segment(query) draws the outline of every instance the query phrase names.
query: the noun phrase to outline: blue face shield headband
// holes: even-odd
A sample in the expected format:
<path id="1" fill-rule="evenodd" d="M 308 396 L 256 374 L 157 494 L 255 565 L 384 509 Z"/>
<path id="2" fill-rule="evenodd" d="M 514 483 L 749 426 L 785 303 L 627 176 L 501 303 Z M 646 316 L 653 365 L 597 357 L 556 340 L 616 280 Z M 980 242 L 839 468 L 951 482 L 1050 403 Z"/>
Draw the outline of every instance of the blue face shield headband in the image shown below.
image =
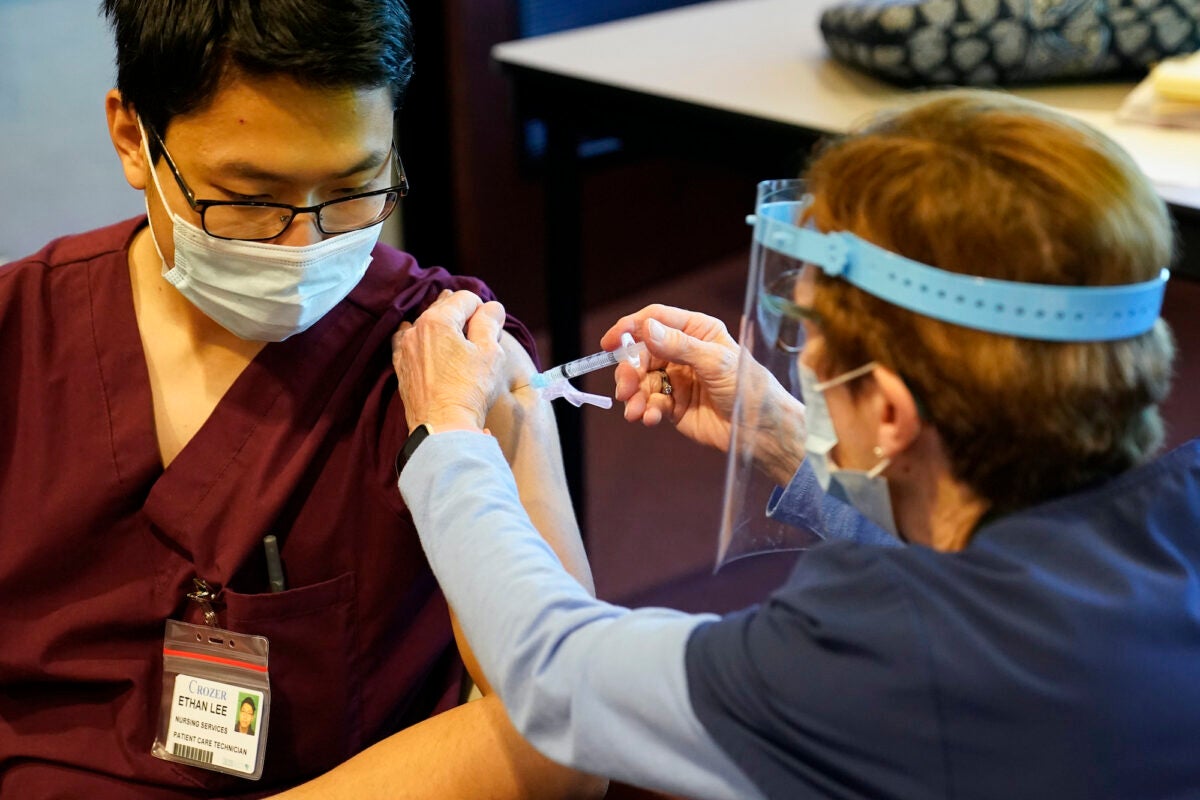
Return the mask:
<path id="1" fill-rule="evenodd" d="M 794 224 L 808 200 L 762 203 L 747 221 L 754 225 L 754 238 L 762 247 L 813 265 L 889 303 L 932 318 L 978 330 L 1030 339 L 1066 342 L 1091 342 L 1130 338 L 1149 331 L 1159 317 L 1169 272 L 1165 267 L 1157 278 L 1140 283 L 1114 286 L 1083 287 L 1025 283 L 963 275 L 932 267 L 882 249 L 848 232 L 823 233 Z"/>

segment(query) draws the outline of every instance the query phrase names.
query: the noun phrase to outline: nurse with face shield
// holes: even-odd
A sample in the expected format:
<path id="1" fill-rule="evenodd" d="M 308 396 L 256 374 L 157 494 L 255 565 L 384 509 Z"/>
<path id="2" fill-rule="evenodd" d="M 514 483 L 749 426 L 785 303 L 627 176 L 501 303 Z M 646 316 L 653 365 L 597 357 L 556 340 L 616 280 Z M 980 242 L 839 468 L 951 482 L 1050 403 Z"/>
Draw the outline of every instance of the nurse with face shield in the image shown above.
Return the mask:
<path id="1" fill-rule="evenodd" d="M 611 351 L 626 332 L 648 347 L 639 367 L 618 366 L 616 393 L 629 421 L 671 422 L 682 435 L 730 454 L 719 562 L 777 546 L 804 548 L 791 575 L 757 606 L 723 617 L 618 607 L 590 597 L 563 569 L 527 520 L 500 450 L 482 429 L 488 398 L 499 391 L 501 307 L 461 292 L 446 296 L 394 337 L 395 364 L 410 426 L 431 433 L 407 454 L 399 482 L 433 568 L 485 672 L 519 731 L 549 758 L 591 773 L 693 798 L 1069 798 L 1186 796 L 1200 786 L 1200 681 L 1200 441 L 1162 455 L 1158 406 L 1168 391 L 1174 347 L 1160 311 L 1173 245 L 1166 209 L 1126 154 L 1100 134 L 1037 104 L 983 91 L 928 95 L 819 150 L 804 181 L 763 184 L 753 219 L 755 246 L 740 339 L 704 314 L 654 304 L 616 322 L 600 342 Z"/>

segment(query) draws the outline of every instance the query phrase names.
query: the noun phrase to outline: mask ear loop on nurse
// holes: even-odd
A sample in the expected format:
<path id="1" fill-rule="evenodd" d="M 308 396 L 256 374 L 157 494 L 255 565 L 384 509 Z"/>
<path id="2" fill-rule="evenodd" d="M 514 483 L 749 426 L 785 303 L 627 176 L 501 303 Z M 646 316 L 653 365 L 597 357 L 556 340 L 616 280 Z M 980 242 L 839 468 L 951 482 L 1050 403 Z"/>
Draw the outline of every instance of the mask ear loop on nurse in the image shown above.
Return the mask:
<path id="1" fill-rule="evenodd" d="M 881 475 L 892 462 L 877 444 L 873 451 L 880 460 L 875 466 L 868 470 L 841 467 L 832 460 L 832 451 L 839 440 L 825 397 L 825 391 L 870 374 L 881 365 L 873 361 L 824 381 L 818 381 L 811 367 L 800 365 L 800 374 L 806 406 L 807 428 L 805 442 L 806 458 L 822 490 L 845 501 L 882 530 L 899 539 L 899 533 L 891 503 L 887 480 Z"/>

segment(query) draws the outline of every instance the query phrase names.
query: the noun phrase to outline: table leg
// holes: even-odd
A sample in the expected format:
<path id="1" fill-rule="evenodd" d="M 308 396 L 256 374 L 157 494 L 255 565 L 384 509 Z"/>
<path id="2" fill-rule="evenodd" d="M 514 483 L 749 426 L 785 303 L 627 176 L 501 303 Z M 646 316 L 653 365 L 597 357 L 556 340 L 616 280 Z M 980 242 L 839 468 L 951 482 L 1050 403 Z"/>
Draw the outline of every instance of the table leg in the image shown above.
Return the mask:
<path id="1" fill-rule="evenodd" d="M 544 119 L 547 137 L 544 157 L 545 219 L 547 228 L 546 249 L 546 290 L 551 341 L 550 365 L 557 365 L 580 357 L 583 300 L 582 215 L 580 165 L 578 159 L 579 132 L 569 119 L 547 115 Z M 562 401 L 555 406 L 566 476 L 576 515 L 582 529 L 585 523 L 584 441 L 581 410 Z"/>

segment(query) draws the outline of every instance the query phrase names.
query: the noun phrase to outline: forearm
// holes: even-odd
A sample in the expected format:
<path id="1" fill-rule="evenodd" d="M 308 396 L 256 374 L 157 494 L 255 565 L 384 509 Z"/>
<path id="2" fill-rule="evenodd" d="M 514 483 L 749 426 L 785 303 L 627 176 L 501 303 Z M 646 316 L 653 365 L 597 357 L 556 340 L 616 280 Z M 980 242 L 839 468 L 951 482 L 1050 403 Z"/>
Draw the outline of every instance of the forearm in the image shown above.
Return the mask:
<path id="1" fill-rule="evenodd" d="M 520 389 L 503 393 L 487 414 L 487 428 L 499 443 L 514 477 L 523 507 L 541 536 L 550 546 L 569 573 L 594 596 L 594 586 L 566 481 L 556 421 L 551 404 L 527 385 Z M 511 337 L 505 337 L 502 343 L 508 355 L 510 385 L 527 384 L 534 367 L 528 356 Z"/>
<path id="2" fill-rule="evenodd" d="M 796 472 L 804 458 L 805 452 L 803 444 L 806 432 L 803 404 L 776 383 L 775 389 L 765 406 L 770 409 L 770 415 L 755 443 L 755 462 L 758 468 L 780 486 L 786 486 Z"/>
<path id="3" fill-rule="evenodd" d="M 593 596 L 594 585 L 584 550 L 566 482 L 554 415 L 550 404 L 526 384 L 534 368 L 529 356 L 510 335 L 502 335 L 501 344 L 507 354 L 507 385 L 524 385 L 523 389 L 503 391 L 487 414 L 485 423 L 493 437 L 500 445 L 517 485 L 522 505 L 536 529 L 566 569 Z M 489 694 L 492 687 L 478 665 L 468 640 L 463 634 L 452 605 L 452 623 L 459 650 L 470 675 L 483 694 Z"/>
<path id="4" fill-rule="evenodd" d="M 548 403 L 537 398 L 543 409 L 523 409 L 530 412 L 517 435 L 511 437 L 497 436 L 515 479 L 522 505 L 536 529 L 551 548 L 564 567 L 591 595 L 595 594 L 593 579 L 584 549 L 562 466 L 558 435 Z"/>
<path id="5" fill-rule="evenodd" d="M 405 469 L 400 482 L 433 569 L 486 671 L 520 732 L 555 761 L 631 783 L 699 797 L 746 798 L 758 795 L 702 728 L 690 707 L 683 653 L 692 630 L 714 616 L 694 616 L 664 609 L 626 610 L 594 599 L 562 567 L 521 508 L 516 487 L 496 444 L 480 434 L 453 432 L 431 437 Z"/>
<path id="6" fill-rule="evenodd" d="M 603 797 L 608 781 L 573 771 L 544 758 L 515 731 L 497 697 L 486 697 L 455 708 L 399 732 L 368 749 L 325 774 L 278 797 L 288 800 L 325 800 L 385 798 L 392 800 L 443 800 L 451 797 L 525 800 Z"/>

